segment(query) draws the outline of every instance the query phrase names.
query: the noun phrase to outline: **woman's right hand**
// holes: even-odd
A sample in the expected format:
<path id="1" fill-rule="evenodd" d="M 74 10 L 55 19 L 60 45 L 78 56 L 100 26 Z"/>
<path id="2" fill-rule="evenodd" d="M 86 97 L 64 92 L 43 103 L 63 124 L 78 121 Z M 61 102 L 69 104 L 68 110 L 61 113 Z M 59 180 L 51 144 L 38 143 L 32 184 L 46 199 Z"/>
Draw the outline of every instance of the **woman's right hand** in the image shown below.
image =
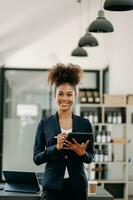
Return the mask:
<path id="1" fill-rule="evenodd" d="M 66 140 L 67 134 L 68 133 L 63 132 L 59 134 L 58 133 L 57 140 L 56 148 L 59 150 L 63 148 L 64 141 Z"/>

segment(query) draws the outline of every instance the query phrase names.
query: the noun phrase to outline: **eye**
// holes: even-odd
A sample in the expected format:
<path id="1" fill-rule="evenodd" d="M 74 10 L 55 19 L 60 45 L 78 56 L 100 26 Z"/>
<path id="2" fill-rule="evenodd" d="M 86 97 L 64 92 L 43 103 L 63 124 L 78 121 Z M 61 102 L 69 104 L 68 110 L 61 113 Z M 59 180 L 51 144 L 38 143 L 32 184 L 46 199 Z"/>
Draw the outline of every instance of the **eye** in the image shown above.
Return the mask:
<path id="1" fill-rule="evenodd" d="M 59 96 L 63 96 L 63 93 L 59 92 L 58 95 Z"/>
<path id="2" fill-rule="evenodd" d="M 66 94 L 69 96 L 70 96 L 74 95 L 71 93 Z"/>

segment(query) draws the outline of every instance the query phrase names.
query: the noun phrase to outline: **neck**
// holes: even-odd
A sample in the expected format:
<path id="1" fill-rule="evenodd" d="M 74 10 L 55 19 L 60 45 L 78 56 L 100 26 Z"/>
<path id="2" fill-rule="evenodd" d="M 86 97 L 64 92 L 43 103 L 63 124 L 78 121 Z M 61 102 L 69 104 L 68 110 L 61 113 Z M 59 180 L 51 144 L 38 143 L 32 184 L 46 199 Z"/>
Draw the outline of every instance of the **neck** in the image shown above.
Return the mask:
<path id="1" fill-rule="evenodd" d="M 69 109 L 69 111 L 62 111 L 58 110 L 59 119 L 68 119 L 72 118 L 72 113 Z"/>

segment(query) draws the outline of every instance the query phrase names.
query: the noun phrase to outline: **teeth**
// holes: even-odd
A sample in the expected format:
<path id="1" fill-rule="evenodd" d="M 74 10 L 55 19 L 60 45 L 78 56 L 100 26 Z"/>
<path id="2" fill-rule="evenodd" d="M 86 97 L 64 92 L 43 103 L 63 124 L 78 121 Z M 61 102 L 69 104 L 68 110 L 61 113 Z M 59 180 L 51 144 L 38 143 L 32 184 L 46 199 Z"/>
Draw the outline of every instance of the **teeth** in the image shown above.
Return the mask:
<path id="1" fill-rule="evenodd" d="M 65 106 L 69 104 L 65 103 L 61 103 L 61 105 L 64 105 Z"/>

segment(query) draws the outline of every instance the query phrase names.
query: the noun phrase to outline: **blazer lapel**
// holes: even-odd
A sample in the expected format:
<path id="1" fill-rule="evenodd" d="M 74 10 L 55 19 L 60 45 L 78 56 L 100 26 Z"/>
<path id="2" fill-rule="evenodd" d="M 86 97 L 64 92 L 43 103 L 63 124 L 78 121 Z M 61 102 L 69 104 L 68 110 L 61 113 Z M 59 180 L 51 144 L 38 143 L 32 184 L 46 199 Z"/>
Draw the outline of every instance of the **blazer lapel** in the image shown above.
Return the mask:
<path id="1" fill-rule="evenodd" d="M 76 115 L 72 114 L 73 125 L 72 132 L 76 132 L 78 123 L 77 120 L 77 119 Z"/>
<path id="2" fill-rule="evenodd" d="M 53 115 L 53 127 L 54 131 L 56 134 L 57 135 L 59 133 L 61 133 L 61 131 L 59 123 L 58 113 L 57 111 L 55 115 Z"/>
<path id="3" fill-rule="evenodd" d="M 58 135 L 61 131 L 60 130 L 59 122 L 58 121 L 58 117 L 57 112 L 56 114 L 52 116 L 50 120 L 49 120 L 44 128 L 45 130 L 45 134 L 47 138 L 49 141 L 54 138 L 54 136 Z"/>

